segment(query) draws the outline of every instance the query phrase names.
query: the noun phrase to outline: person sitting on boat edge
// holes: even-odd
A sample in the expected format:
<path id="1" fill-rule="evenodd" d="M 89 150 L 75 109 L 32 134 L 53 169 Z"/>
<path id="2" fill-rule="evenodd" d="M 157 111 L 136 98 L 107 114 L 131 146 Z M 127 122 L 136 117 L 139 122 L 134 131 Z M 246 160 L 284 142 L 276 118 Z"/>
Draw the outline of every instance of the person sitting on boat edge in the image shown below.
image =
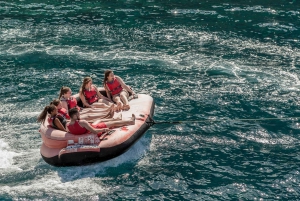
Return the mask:
<path id="1" fill-rule="evenodd" d="M 109 105 L 114 105 L 109 99 L 105 97 L 100 93 L 98 89 L 92 82 L 92 78 L 90 77 L 85 77 L 83 80 L 82 84 L 79 91 L 80 98 L 82 102 L 84 107 L 91 108 L 96 107 L 100 107 L 104 104 Z"/>
<path id="2" fill-rule="evenodd" d="M 103 85 L 106 91 L 108 98 L 113 101 L 117 104 L 117 111 L 122 110 L 129 110 L 130 108 L 128 100 L 129 96 L 129 92 L 130 93 L 134 96 L 135 95 L 134 91 L 129 88 L 123 81 L 119 76 L 114 75 L 113 71 L 111 70 L 106 70 L 104 74 L 104 76 Z"/>
<path id="3" fill-rule="evenodd" d="M 72 92 L 70 88 L 65 86 L 63 86 L 60 90 L 59 100 L 62 102 L 62 107 L 66 109 L 67 111 L 73 108 L 77 108 L 80 112 L 82 115 L 82 119 L 90 120 L 102 118 L 112 118 L 114 114 L 114 106 L 111 102 L 111 105 L 107 105 L 102 103 L 95 103 L 100 105 L 101 105 L 102 108 L 81 108 L 77 105 L 77 101 L 75 97 L 72 96 Z"/>
<path id="4" fill-rule="evenodd" d="M 77 109 L 78 108 L 74 108 L 70 110 L 69 109 L 69 113 L 71 120 L 66 126 L 68 130 L 71 134 L 78 135 L 84 134 L 89 132 L 100 135 L 104 132 L 110 131 L 109 130 L 109 128 L 115 127 L 119 127 L 127 125 L 134 125 L 135 123 L 135 117 L 134 113 L 130 119 L 131 120 L 108 121 L 110 122 L 101 122 L 101 120 L 95 122 L 91 124 L 89 123 L 85 120 L 80 120 L 80 114 Z"/>
<path id="5" fill-rule="evenodd" d="M 39 122 L 43 124 L 44 124 L 45 120 L 47 116 L 47 113 L 51 115 L 47 118 L 49 125 L 55 129 L 61 130 L 67 132 L 65 128 L 66 128 L 66 123 L 67 123 L 65 118 L 60 115 L 58 115 L 58 110 L 55 105 L 51 104 L 51 105 L 46 106 L 42 112 L 39 116 L 37 120 Z"/>

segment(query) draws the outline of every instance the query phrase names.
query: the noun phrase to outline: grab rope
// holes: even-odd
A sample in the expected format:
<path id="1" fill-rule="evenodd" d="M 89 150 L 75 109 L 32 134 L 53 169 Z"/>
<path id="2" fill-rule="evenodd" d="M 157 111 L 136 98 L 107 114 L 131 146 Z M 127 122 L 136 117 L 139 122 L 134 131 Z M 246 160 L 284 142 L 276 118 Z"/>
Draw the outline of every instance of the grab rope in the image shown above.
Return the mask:
<path id="1" fill-rule="evenodd" d="M 153 126 L 155 124 L 177 124 L 190 123 L 194 123 L 211 122 L 225 121 L 228 119 L 215 119 L 197 120 L 193 120 L 175 121 L 163 121 L 157 122 L 152 119 L 152 118 L 148 118 L 150 119 L 150 122 L 146 122 L 149 126 Z M 242 121 L 262 121 L 279 120 L 290 120 L 299 119 L 300 117 L 286 117 L 284 118 L 268 118 L 250 119 L 233 119 L 231 120 Z"/>

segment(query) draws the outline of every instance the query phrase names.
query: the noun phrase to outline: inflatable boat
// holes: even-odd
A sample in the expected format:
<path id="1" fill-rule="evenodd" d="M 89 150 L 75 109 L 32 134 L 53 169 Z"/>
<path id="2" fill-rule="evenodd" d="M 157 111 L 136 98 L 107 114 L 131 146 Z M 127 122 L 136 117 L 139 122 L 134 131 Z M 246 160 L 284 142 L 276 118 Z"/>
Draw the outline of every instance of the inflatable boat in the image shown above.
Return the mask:
<path id="1" fill-rule="evenodd" d="M 41 125 L 39 130 L 42 140 L 42 144 L 40 150 L 41 155 L 45 162 L 51 165 L 58 166 L 72 166 L 88 164 L 89 163 L 100 162 L 108 160 L 118 156 L 127 151 L 150 127 L 154 111 L 154 103 L 153 98 L 148 95 L 142 94 L 137 94 L 137 97 L 133 98 L 129 101 L 130 106 L 130 110 L 126 111 L 122 111 L 122 119 L 130 118 L 134 113 L 137 118 L 134 125 L 113 129 L 109 132 L 102 134 L 99 138 L 97 135 L 89 133 L 81 135 L 74 135 L 70 133 L 54 129 L 48 124 L 48 121 Z M 82 103 L 79 97 L 75 95 L 79 107 Z M 105 89 L 98 89 L 105 96 Z"/>

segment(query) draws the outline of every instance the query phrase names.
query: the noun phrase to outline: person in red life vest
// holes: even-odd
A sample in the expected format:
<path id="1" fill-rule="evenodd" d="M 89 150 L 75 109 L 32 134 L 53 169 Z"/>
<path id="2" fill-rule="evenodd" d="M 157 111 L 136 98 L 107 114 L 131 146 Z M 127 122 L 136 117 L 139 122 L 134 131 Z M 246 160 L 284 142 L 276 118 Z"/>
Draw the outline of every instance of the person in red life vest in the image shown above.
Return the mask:
<path id="1" fill-rule="evenodd" d="M 61 101 L 62 107 L 63 108 L 68 111 L 69 110 L 73 108 L 77 108 L 80 112 L 82 116 L 82 119 L 89 120 L 87 121 L 91 121 L 94 119 L 112 118 L 114 114 L 114 108 L 112 103 L 109 107 L 109 105 L 102 105 L 102 108 L 81 108 L 77 105 L 77 101 L 75 97 L 72 96 L 72 92 L 70 88 L 68 87 L 63 86 L 60 91 L 59 100 Z M 103 103 L 98 103 L 101 104 Z"/>
<path id="2" fill-rule="evenodd" d="M 66 126 L 68 130 L 71 134 L 78 135 L 84 134 L 89 132 L 100 135 L 104 132 L 110 131 L 109 130 L 109 128 L 116 127 L 120 127 L 128 125 L 134 125 L 135 123 L 135 117 L 133 113 L 132 116 L 129 120 L 110 121 L 108 122 L 101 122 L 101 120 L 95 122 L 91 124 L 89 123 L 85 120 L 80 120 L 80 114 L 77 109 L 78 108 L 74 108 L 70 110 L 69 109 L 69 113 L 71 120 Z"/>
<path id="3" fill-rule="evenodd" d="M 67 123 L 65 118 L 60 115 L 58 115 L 58 110 L 55 105 L 51 104 L 51 105 L 45 107 L 41 114 L 39 116 L 37 120 L 39 122 L 44 124 L 45 120 L 47 116 L 47 114 L 49 114 L 48 121 L 49 125 L 54 128 L 60 130 L 65 131 L 67 132 L 65 128 Z"/>
<path id="4" fill-rule="evenodd" d="M 107 105 L 111 106 L 111 105 L 115 106 L 114 105 L 108 98 L 103 96 L 99 91 L 97 87 L 92 83 L 92 78 L 90 77 L 85 77 L 79 91 L 80 98 L 84 106 L 85 107 L 87 108 L 100 107 L 100 108 Z"/>
<path id="5" fill-rule="evenodd" d="M 68 111 L 64 108 L 62 106 L 62 102 L 58 99 L 54 99 L 50 104 L 51 106 L 51 104 L 55 105 L 58 111 L 58 115 L 60 115 L 65 118 L 65 119 L 70 120 L 70 116 L 68 115 Z"/>
<path id="6" fill-rule="evenodd" d="M 119 76 L 114 75 L 113 71 L 111 70 L 106 70 L 104 74 L 104 79 L 103 84 L 109 99 L 114 101 L 117 105 L 117 111 L 122 110 L 129 110 L 130 108 L 128 100 L 129 96 L 129 92 L 130 93 L 134 96 L 135 94 L 123 81 Z"/>

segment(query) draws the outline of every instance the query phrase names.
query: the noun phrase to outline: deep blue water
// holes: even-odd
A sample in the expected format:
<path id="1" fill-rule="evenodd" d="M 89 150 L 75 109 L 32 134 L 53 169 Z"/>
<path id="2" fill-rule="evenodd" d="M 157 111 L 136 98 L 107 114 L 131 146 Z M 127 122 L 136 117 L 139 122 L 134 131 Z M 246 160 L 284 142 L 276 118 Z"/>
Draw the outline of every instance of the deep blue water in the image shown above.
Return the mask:
<path id="1" fill-rule="evenodd" d="M 151 0 L 96 1 L 72 0 L 56 1 L 33 0 L 7 1 L 0 1 L 0 109 L 0 200 L 286 200 L 300 200 L 300 189 L 299 120 L 295 118 L 300 116 L 299 104 L 300 18 L 300 4 L 298 0 L 206 1 L 161 1 Z M 156 105 L 154 119 L 159 121 L 217 120 L 215 121 L 187 122 L 182 124 L 158 124 L 151 127 L 139 141 L 126 153 L 112 160 L 80 167 L 54 167 L 45 163 L 38 152 L 41 142 L 36 119 L 42 108 L 57 96 L 60 86 L 70 86 L 74 91 L 78 90 L 84 76 L 91 76 L 100 87 L 105 69 L 112 69 L 139 93 L 149 94 L 154 98 Z M 243 119 L 256 119 L 276 117 L 280 120 L 252 121 Z"/>

